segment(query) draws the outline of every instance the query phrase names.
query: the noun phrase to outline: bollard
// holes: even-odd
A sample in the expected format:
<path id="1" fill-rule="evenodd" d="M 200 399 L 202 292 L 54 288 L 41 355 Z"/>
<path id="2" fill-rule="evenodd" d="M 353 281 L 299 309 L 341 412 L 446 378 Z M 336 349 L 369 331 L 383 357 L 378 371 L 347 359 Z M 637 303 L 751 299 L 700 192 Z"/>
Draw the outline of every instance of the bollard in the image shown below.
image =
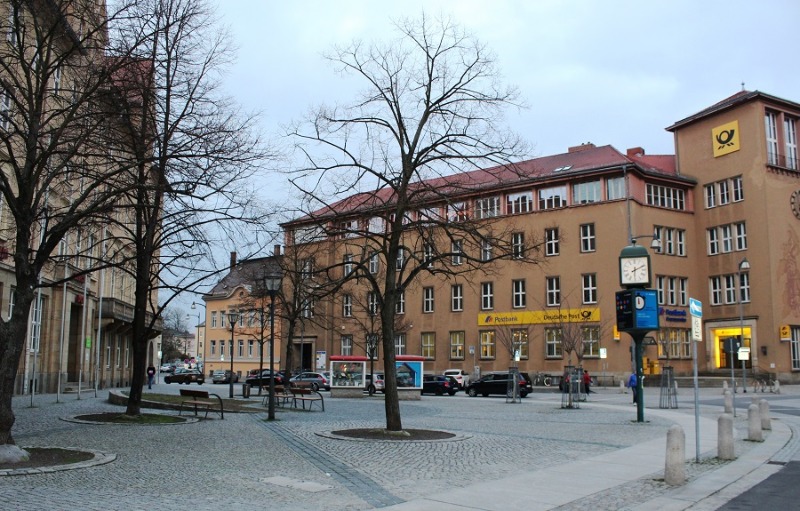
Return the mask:
<path id="1" fill-rule="evenodd" d="M 619 392 L 620 394 L 627 393 L 624 381 L 620 381 L 619 384 Z"/>
<path id="2" fill-rule="evenodd" d="M 774 393 L 779 394 L 780 394 L 780 382 L 777 380 L 775 380 L 773 385 Z"/>
<path id="3" fill-rule="evenodd" d="M 733 397 L 731 391 L 726 389 L 724 392 L 724 413 L 733 413 Z"/>
<path id="4" fill-rule="evenodd" d="M 761 426 L 762 430 L 771 430 L 770 406 L 768 401 L 765 399 L 761 399 L 758 403 L 761 421 Z"/>
<path id="5" fill-rule="evenodd" d="M 727 380 L 723 380 L 723 384 L 722 388 L 723 390 L 723 394 L 727 391 L 729 387 L 728 386 L 728 382 Z"/>
<path id="6" fill-rule="evenodd" d="M 718 419 L 718 458 L 721 460 L 731 460 L 735 459 L 735 453 L 733 431 L 733 419 L 732 415 L 726 413 L 721 415 Z"/>
<path id="7" fill-rule="evenodd" d="M 757 406 L 751 404 L 748 408 L 748 440 L 756 442 L 763 442 L 763 434 L 761 426 L 761 420 L 758 408 Z"/>
<path id="8" fill-rule="evenodd" d="M 685 434 L 681 426 L 675 424 L 670 427 L 667 434 L 666 454 L 665 463 L 665 482 L 671 486 L 683 485 L 686 481 L 685 456 Z"/>

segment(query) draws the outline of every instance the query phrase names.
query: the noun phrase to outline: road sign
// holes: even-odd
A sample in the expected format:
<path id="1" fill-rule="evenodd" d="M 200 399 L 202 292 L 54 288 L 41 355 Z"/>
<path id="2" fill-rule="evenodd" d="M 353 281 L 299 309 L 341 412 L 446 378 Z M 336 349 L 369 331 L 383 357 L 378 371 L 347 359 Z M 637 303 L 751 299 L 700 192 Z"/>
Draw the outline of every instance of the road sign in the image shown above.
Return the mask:
<path id="1" fill-rule="evenodd" d="M 702 302 L 699 300 L 690 297 L 689 303 L 690 315 L 698 317 L 702 317 Z"/>
<path id="2" fill-rule="evenodd" d="M 601 359 L 603 359 L 607 358 L 607 348 L 600 348 L 599 351 L 599 355 Z"/>
<path id="3" fill-rule="evenodd" d="M 692 340 L 696 342 L 702 342 L 702 321 L 701 317 L 692 315 L 691 319 L 692 323 Z"/>

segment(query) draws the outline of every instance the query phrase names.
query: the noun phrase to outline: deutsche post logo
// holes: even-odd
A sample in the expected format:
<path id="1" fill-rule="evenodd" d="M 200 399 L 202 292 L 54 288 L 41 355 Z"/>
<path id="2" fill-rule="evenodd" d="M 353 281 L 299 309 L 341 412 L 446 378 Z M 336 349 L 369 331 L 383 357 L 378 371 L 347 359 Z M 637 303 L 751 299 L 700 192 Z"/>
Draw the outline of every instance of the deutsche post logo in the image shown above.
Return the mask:
<path id="1" fill-rule="evenodd" d="M 738 121 L 733 121 L 712 129 L 712 136 L 713 154 L 715 158 L 721 156 L 740 150 L 740 142 Z"/>

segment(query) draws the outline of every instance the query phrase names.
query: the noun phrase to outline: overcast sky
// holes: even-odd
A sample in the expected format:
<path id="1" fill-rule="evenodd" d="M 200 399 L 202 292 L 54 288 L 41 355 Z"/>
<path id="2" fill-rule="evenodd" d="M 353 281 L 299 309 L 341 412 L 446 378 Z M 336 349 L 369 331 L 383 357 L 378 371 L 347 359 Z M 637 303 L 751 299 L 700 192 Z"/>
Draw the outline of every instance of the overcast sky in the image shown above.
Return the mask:
<path id="1" fill-rule="evenodd" d="M 686 0 L 654 1 L 573 0 L 485 1 L 402 0 L 398 1 L 333 0 L 217 0 L 221 21 L 230 28 L 238 48 L 238 60 L 226 79 L 229 92 L 247 109 L 263 113 L 263 130 L 277 132 L 282 124 L 301 117 L 312 104 L 353 98 L 356 91 L 341 78 L 322 57 L 323 52 L 356 39 L 367 41 L 392 37 L 392 20 L 402 16 L 419 16 L 424 8 L 427 14 L 447 13 L 495 52 L 506 83 L 517 86 L 528 106 L 524 111 L 509 110 L 508 124 L 533 145 L 535 157 L 556 154 L 581 143 L 609 144 L 624 152 L 628 147 L 642 146 L 648 154 L 673 154 L 672 136 L 663 128 L 743 89 L 756 90 L 800 102 L 800 68 L 797 57 L 797 31 L 800 20 L 800 2 L 794 0 L 708 1 Z"/>

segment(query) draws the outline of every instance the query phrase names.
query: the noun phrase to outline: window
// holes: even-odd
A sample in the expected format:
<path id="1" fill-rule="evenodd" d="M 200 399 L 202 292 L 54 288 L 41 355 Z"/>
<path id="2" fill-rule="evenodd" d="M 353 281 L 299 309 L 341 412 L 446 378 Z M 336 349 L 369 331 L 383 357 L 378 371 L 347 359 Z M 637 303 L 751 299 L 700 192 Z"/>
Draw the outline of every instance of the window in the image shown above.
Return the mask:
<path id="1" fill-rule="evenodd" d="M 352 355 L 353 339 L 352 335 L 341 335 L 341 355 L 346 355 L 344 356 Z"/>
<path id="2" fill-rule="evenodd" d="M 60 91 L 61 87 L 61 83 L 62 71 L 60 66 L 55 68 L 53 75 L 53 94 L 58 95 Z"/>
<path id="3" fill-rule="evenodd" d="M 707 233 L 708 255 L 715 255 L 719 253 L 719 244 L 717 230 L 716 228 L 707 229 Z"/>
<path id="4" fill-rule="evenodd" d="M 450 341 L 450 360 L 463 360 L 465 356 L 465 331 L 454 331 L 449 333 Z"/>
<path id="5" fill-rule="evenodd" d="M 595 227 L 593 223 L 591 224 L 584 224 L 580 226 L 581 252 L 594 252 L 596 249 L 595 240 Z"/>
<path id="6" fill-rule="evenodd" d="M 455 202 L 448 205 L 447 208 L 447 216 L 449 221 L 454 222 L 460 222 L 467 221 L 469 218 L 466 202 Z"/>
<path id="7" fill-rule="evenodd" d="M 560 277 L 546 277 L 546 300 L 548 306 L 556 306 L 560 305 Z"/>
<path id="8" fill-rule="evenodd" d="M 454 240 L 451 244 L 451 264 L 455 266 L 461 265 L 463 262 L 463 240 Z"/>
<path id="9" fill-rule="evenodd" d="M 481 285 L 481 310 L 492 310 L 494 305 L 493 298 L 493 282 L 482 282 Z"/>
<path id="10" fill-rule="evenodd" d="M 540 189 L 538 193 L 539 197 L 539 202 L 538 209 L 543 210 L 559 208 L 567 206 L 567 198 L 566 186 L 557 186 L 553 187 Z"/>
<path id="11" fill-rule="evenodd" d="M 434 287 L 423 287 L 423 313 L 430 313 L 434 312 Z"/>
<path id="12" fill-rule="evenodd" d="M 583 357 L 599 357 L 600 337 L 600 328 L 596 326 L 587 326 L 581 328 L 583 351 Z"/>
<path id="13" fill-rule="evenodd" d="M 545 231 L 546 244 L 545 247 L 545 256 L 554 256 L 559 254 L 560 248 L 559 236 L 559 232 L 558 228 L 546 228 Z"/>
<path id="14" fill-rule="evenodd" d="M 705 208 L 712 208 L 716 207 L 716 187 L 715 183 L 710 183 L 712 184 L 705 185 L 704 190 L 705 188 Z"/>
<path id="15" fill-rule="evenodd" d="M 227 314 L 225 311 L 221 311 L 220 314 L 220 326 L 223 330 L 227 328 L 226 326 Z"/>
<path id="16" fill-rule="evenodd" d="M 423 246 L 423 261 L 425 266 L 429 267 L 433 266 L 433 262 L 435 257 L 435 246 L 431 243 L 425 242 Z"/>
<path id="17" fill-rule="evenodd" d="M 747 250 L 747 238 L 745 222 L 742 222 L 734 224 L 736 235 L 736 250 L 738 251 Z"/>
<path id="18" fill-rule="evenodd" d="M 479 331 L 480 345 L 480 359 L 495 359 L 495 332 L 490 330 L 490 331 Z"/>
<path id="19" fill-rule="evenodd" d="M 507 202 L 507 214 L 511 215 L 512 214 L 526 213 L 532 211 L 532 205 L 533 197 L 531 191 L 509 194 L 506 196 Z"/>
<path id="20" fill-rule="evenodd" d="M 736 285 L 736 280 L 735 275 L 729 274 L 724 276 L 725 288 L 725 303 L 728 304 L 738 303 L 736 296 L 737 292 Z"/>
<path id="21" fill-rule="evenodd" d="M 512 280 L 512 304 L 514 308 L 524 308 L 526 305 L 526 298 L 525 279 L 520 279 L 518 280 Z"/>
<path id="22" fill-rule="evenodd" d="M 743 303 L 749 303 L 750 301 L 749 277 L 749 273 L 741 273 L 739 281 L 740 285 L 740 298 Z"/>
<path id="23" fill-rule="evenodd" d="M 767 149 L 768 164 L 777 165 L 778 163 L 778 145 L 777 122 L 777 116 L 775 112 L 765 112 L 765 126 Z"/>
<path id="24" fill-rule="evenodd" d="M 459 284 L 451 285 L 451 311 L 458 312 L 463 311 L 463 302 L 464 298 L 463 291 L 463 285 Z"/>
<path id="25" fill-rule="evenodd" d="M 16 7 L 13 2 L 9 4 L 8 23 L 8 30 L 6 36 L 7 40 L 12 46 L 17 44 L 17 28 L 16 19 L 19 12 L 17 7 Z"/>
<path id="26" fill-rule="evenodd" d="M 368 232 L 372 233 L 383 234 L 386 230 L 386 223 L 384 219 L 380 217 L 372 217 L 368 220 L 367 227 Z"/>
<path id="27" fill-rule="evenodd" d="M 688 278 L 678 278 L 678 293 L 679 305 L 684 306 L 688 305 Z"/>
<path id="28" fill-rule="evenodd" d="M 544 329 L 544 334 L 546 350 L 546 358 L 562 358 L 562 333 L 561 328 L 555 327 L 548 327 Z"/>
<path id="29" fill-rule="evenodd" d="M 721 279 L 719 276 L 709 277 L 709 285 L 710 299 L 711 305 L 720 305 L 722 302 L 722 288 Z"/>
<path id="30" fill-rule="evenodd" d="M 379 269 L 380 256 L 377 252 L 372 254 L 369 260 L 369 270 L 370 274 L 377 274 Z"/>
<path id="31" fill-rule="evenodd" d="M 344 276 L 348 276 L 352 273 L 354 268 L 353 259 L 353 254 L 345 254 L 343 258 L 343 268 Z"/>
<path id="32" fill-rule="evenodd" d="M 732 178 L 733 200 L 734 202 L 738 202 L 743 200 L 743 183 L 741 175 L 736 177 Z"/>
<path id="33" fill-rule="evenodd" d="M 621 177 L 609 178 L 607 181 L 607 199 L 610 200 L 621 199 L 626 197 L 625 177 Z"/>
<path id="34" fill-rule="evenodd" d="M 597 279 L 596 274 L 592 273 L 590 274 L 582 274 L 582 304 L 592 304 L 597 303 Z"/>
<path id="35" fill-rule="evenodd" d="M 343 317 L 352 317 L 352 296 L 348 294 L 344 294 L 342 298 L 342 313 Z"/>
<path id="36" fill-rule="evenodd" d="M 437 222 L 441 220 L 441 213 L 439 207 L 432 207 L 419 210 L 417 215 L 419 222 L 427 224 Z"/>
<path id="37" fill-rule="evenodd" d="M 405 334 L 395 334 L 394 340 L 395 344 L 395 355 L 406 355 L 406 338 Z"/>
<path id="38" fill-rule="evenodd" d="M 374 316 L 377 315 L 378 311 L 379 302 L 377 293 L 373 291 L 367 292 L 367 311 L 370 316 Z"/>
<path id="39" fill-rule="evenodd" d="M 253 340 L 249 340 L 248 343 L 248 358 L 253 358 L 254 354 L 254 349 L 255 341 Z"/>
<path id="40" fill-rule="evenodd" d="M 667 303 L 670 305 L 676 305 L 677 301 L 677 297 L 676 295 L 677 291 L 676 286 L 676 278 L 672 277 L 668 279 L 667 284 L 668 284 L 666 296 Z"/>
<path id="41" fill-rule="evenodd" d="M 656 276 L 657 301 L 659 305 L 665 305 L 665 294 L 664 296 L 666 277 L 660 276 Z"/>
<path id="42" fill-rule="evenodd" d="M 377 359 L 379 352 L 379 339 L 377 334 L 368 334 L 365 339 L 366 347 L 365 345 L 366 356 L 371 359 Z"/>
<path id="43" fill-rule="evenodd" d="M 237 350 L 237 356 L 241 359 L 244 355 L 244 343 L 243 339 L 238 341 Z"/>
<path id="44" fill-rule="evenodd" d="M 211 321 L 211 326 L 212 328 L 216 328 L 217 326 L 217 312 L 215 311 L 211 311 L 210 315 Z"/>
<path id="45" fill-rule="evenodd" d="M 12 107 L 12 98 L 10 94 L 7 90 L 3 89 L 0 93 L 0 126 L 4 131 L 8 131 L 10 127 Z"/>
<path id="46" fill-rule="evenodd" d="M 307 297 L 302 301 L 301 306 L 302 307 L 301 312 L 301 316 L 305 318 L 312 318 L 314 315 L 315 300 L 311 297 Z"/>
<path id="47" fill-rule="evenodd" d="M 358 220 L 354 219 L 345 221 L 339 223 L 340 237 L 343 238 L 352 238 L 357 235 L 358 227 Z"/>
<path id="48" fill-rule="evenodd" d="M 529 334 L 527 329 L 511 329 L 512 351 L 512 356 L 515 357 L 518 353 L 520 360 L 525 360 L 529 359 Z"/>
<path id="49" fill-rule="evenodd" d="M 731 224 L 720 226 L 721 234 L 721 247 L 722 253 L 727 253 L 732 252 L 733 248 L 733 240 L 732 229 Z"/>
<path id="50" fill-rule="evenodd" d="M 676 255 L 681 256 L 686 256 L 685 235 L 685 231 L 681 229 L 676 229 Z"/>
<path id="51" fill-rule="evenodd" d="M 678 210 L 685 210 L 685 191 L 681 189 L 658 185 L 650 184 L 646 184 L 646 200 L 648 205 Z"/>
<path id="52" fill-rule="evenodd" d="M 491 241 L 488 239 L 483 239 L 481 243 L 481 261 L 490 261 L 493 256 L 493 249 Z"/>
<path id="53" fill-rule="evenodd" d="M 216 354 L 216 342 L 215 340 L 211 340 L 210 343 L 210 355 L 212 355 L 212 356 Z"/>
<path id="54" fill-rule="evenodd" d="M 729 182 L 727 180 L 718 182 L 719 194 L 719 205 L 725 205 L 731 202 Z"/>
<path id="55" fill-rule="evenodd" d="M 404 292 L 402 292 L 397 296 L 397 300 L 395 304 L 395 313 L 398 314 L 404 314 L 405 312 L 405 297 Z"/>
<path id="56" fill-rule="evenodd" d="M 481 219 L 496 217 L 500 215 L 500 198 L 495 196 L 495 197 L 482 198 L 475 201 L 476 218 Z"/>
<path id="57" fill-rule="evenodd" d="M 525 253 L 525 244 L 524 233 L 520 232 L 515 232 L 517 233 L 512 233 L 512 254 L 513 258 L 520 259 L 524 257 Z"/>
<path id="58" fill-rule="evenodd" d="M 421 338 L 421 355 L 428 359 L 435 359 L 435 355 L 436 351 L 435 346 L 435 332 L 423 332 Z"/>
<path id="59" fill-rule="evenodd" d="M 219 342 L 220 352 L 220 360 L 224 360 L 225 354 L 225 342 L 224 340 L 220 340 Z"/>
<path id="60" fill-rule="evenodd" d="M 573 185 L 573 204 L 584 204 L 597 202 L 601 200 L 601 195 L 602 191 L 601 184 L 601 180 L 591 181 L 593 182 L 580 183 Z"/>
<path id="61" fill-rule="evenodd" d="M 798 169 L 796 120 L 788 116 L 784 116 L 784 136 L 786 159 L 786 167 L 796 170 Z"/>
<path id="62" fill-rule="evenodd" d="M 396 270 L 402 270 L 404 266 L 405 260 L 405 249 L 401 247 L 398 250 L 396 262 Z"/>

